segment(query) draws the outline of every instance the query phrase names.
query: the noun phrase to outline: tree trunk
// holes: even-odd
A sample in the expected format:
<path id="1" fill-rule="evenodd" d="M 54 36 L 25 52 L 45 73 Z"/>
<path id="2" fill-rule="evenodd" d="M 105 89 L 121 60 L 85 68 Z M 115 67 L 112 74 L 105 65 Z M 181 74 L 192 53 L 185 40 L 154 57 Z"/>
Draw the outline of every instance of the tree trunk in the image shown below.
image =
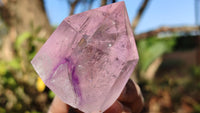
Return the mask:
<path id="1" fill-rule="evenodd" d="M 75 0 L 74 2 L 70 4 L 71 8 L 70 9 L 70 14 L 68 15 L 73 15 L 77 4 L 78 4 L 79 0 Z"/>
<path id="2" fill-rule="evenodd" d="M 32 30 L 31 26 L 32 27 L 36 28 L 39 27 L 45 28 L 43 30 L 44 33 L 45 31 L 45 36 L 49 36 L 49 35 L 51 32 L 51 28 L 45 12 L 44 6 L 42 0 L 9 0 L 5 3 L 1 9 L 3 10 L 0 10 L 2 15 L 1 15 L 9 27 L 11 27 L 15 28 L 17 34 L 19 34 L 25 31 Z"/>
<path id="3" fill-rule="evenodd" d="M 101 6 L 103 6 L 107 4 L 107 0 L 102 0 L 101 2 Z"/>
<path id="4" fill-rule="evenodd" d="M 134 19 L 132 23 L 132 30 L 135 31 L 135 29 L 137 26 L 146 8 L 149 2 L 149 0 L 144 0 L 144 1 L 139 10 L 136 17 Z"/>
<path id="5" fill-rule="evenodd" d="M 0 7 L 0 15 L 8 27 L 9 28 L 8 35 L 4 38 L 4 42 L 2 46 L 2 50 L 4 55 L 4 58 L 9 60 L 12 59 L 13 53 L 14 53 L 13 46 L 17 36 L 26 31 L 33 32 L 34 29 L 41 28 L 40 34 L 43 34 L 39 37 L 43 37 L 47 38 L 49 37 L 51 32 L 52 32 L 52 29 L 47 18 L 44 7 L 44 4 L 42 0 L 4 0 L 3 3 L 5 5 L 1 6 Z"/>

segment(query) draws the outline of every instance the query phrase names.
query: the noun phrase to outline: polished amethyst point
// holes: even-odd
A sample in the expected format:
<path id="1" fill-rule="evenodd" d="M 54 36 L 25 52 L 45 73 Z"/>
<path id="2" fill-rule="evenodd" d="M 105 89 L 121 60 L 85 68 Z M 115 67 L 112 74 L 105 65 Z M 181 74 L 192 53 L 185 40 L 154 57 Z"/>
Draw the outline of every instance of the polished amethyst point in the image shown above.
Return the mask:
<path id="1" fill-rule="evenodd" d="M 87 113 L 96 113 L 103 112 L 111 106 L 120 94 L 135 67 L 138 61 L 138 55 L 130 24 L 124 2 L 115 3 L 68 17 L 62 22 L 46 42 L 31 62 L 33 66 L 42 79 L 49 88 L 66 103 Z"/>

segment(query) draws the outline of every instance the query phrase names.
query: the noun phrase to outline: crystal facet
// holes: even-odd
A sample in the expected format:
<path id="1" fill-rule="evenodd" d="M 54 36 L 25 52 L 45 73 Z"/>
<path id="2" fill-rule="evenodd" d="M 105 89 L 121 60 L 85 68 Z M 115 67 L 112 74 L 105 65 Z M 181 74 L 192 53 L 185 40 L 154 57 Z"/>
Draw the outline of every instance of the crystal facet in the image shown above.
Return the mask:
<path id="1" fill-rule="evenodd" d="M 111 106 L 120 94 L 135 67 L 139 59 L 136 46 L 132 32 L 126 9 L 124 2 L 118 2 L 113 4 L 101 7 L 65 18 L 36 55 L 31 62 L 33 66 L 44 82 L 50 89 L 66 103 L 87 113 L 96 113 L 103 112 Z"/>

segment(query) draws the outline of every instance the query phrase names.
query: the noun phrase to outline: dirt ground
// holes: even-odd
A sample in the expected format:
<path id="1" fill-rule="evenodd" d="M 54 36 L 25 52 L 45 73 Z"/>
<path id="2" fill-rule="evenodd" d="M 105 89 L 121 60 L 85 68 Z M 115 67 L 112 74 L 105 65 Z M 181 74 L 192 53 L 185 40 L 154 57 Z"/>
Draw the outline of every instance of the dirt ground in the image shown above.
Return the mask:
<path id="1" fill-rule="evenodd" d="M 199 73 L 195 74 L 194 72 L 196 68 L 196 56 L 197 50 L 193 49 L 194 50 L 181 51 L 177 51 L 172 53 L 166 54 L 163 57 L 163 61 L 158 70 L 156 73 L 155 78 L 150 82 L 145 82 L 141 83 L 142 88 L 145 100 L 145 107 L 143 111 L 143 113 L 149 112 L 150 113 L 169 113 L 173 112 L 180 113 L 185 113 L 200 112 L 200 96 L 199 98 L 200 92 L 199 93 L 200 87 L 200 77 Z"/>

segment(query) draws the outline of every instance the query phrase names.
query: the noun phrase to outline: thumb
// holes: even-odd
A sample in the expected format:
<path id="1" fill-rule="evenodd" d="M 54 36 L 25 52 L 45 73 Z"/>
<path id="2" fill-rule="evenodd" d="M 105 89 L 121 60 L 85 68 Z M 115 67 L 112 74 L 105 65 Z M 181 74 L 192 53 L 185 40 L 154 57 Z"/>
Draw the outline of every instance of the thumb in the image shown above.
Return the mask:
<path id="1" fill-rule="evenodd" d="M 68 105 L 61 101 L 59 97 L 55 96 L 51 105 L 49 109 L 48 113 L 68 113 L 69 107 Z"/>

